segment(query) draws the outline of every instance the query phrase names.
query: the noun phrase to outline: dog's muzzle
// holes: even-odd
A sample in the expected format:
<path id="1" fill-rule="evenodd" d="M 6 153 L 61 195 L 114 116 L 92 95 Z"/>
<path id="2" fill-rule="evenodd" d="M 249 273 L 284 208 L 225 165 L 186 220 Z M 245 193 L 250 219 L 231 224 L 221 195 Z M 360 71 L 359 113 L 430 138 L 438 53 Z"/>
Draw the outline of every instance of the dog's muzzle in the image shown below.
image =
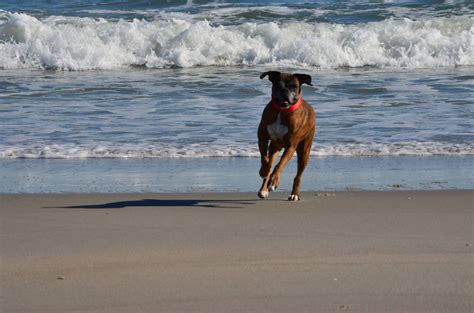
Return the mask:
<path id="1" fill-rule="evenodd" d="M 290 104 L 288 101 L 276 102 L 278 101 L 274 98 L 272 98 L 272 105 L 277 111 L 286 113 L 291 112 L 296 110 L 300 107 L 303 100 L 301 96 L 294 104 Z"/>

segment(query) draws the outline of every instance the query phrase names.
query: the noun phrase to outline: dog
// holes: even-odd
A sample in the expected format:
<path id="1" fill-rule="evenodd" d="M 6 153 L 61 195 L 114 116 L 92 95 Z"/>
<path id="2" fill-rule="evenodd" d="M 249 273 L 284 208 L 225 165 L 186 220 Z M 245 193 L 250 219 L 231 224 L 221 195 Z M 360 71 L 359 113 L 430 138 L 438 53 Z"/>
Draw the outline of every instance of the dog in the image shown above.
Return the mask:
<path id="1" fill-rule="evenodd" d="M 315 111 L 302 97 L 302 84 L 312 85 L 310 75 L 282 73 L 275 71 L 261 73 L 260 80 L 267 76 L 272 83 L 272 98 L 265 108 L 258 129 L 258 144 L 261 157 L 261 166 L 259 174 L 263 179 L 263 183 L 258 193 L 259 198 L 266 199 L 269 195 L 269 191 L 274 191 L 279 186 L 281 174 L 285 166 L 295 153 L 297 153 L 297 173 L 294 179 L 292 190 L 288 200 L 297 201 L 301 200 L 300 189 L 302 174 L 308 162 L 315 132 Z M 280 160 L 273 170 L 271 171 L 274 162 L 283 148 L 285 149 Z"/>

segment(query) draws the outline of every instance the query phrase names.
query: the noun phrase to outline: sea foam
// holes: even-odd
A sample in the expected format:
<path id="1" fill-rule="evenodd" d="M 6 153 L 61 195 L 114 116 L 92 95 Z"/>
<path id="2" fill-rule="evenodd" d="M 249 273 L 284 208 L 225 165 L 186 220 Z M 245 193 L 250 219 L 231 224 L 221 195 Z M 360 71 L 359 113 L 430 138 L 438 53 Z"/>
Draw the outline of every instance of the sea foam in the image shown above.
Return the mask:
<path id="1" fill-rule="evenodd" d="M 184 18 L 144 20 L 140 19 L 111 21 L 102 18 L 51 16 L 42 19 L 22 13 L 0 12 L 0 68 L 7 69 L 29 68 L 71 70 L 111 69 L 127 66 L 141 66 L 152 68 L 255 65 L 300 66 L 326 68 L 355 67 L 371 66 L 385 68 L 428 68 L 466 66 L 474 66 L 474 19 L 469 16 L 433 17 L 416 20 L 391 18 L 378 22 L 348 25 L 340 24 L 297 22 L 280 23 L 268 22 L 248 22 L 236 25 L 216 25 L 206 20 L 196 20 Z"/>
<path id="2" fill-rule="evenodd" d="M 230 157 L 259 157 L 257 145 L 215 145 L 193 144 L 186 146 L 175 147 L 168 145 L 123 145 L 119 148 L 106 145 L 84 145 L 62 144 L 18 146 L 0 147 L 0 159 L 76 159 L 93 158 L 138 159 L 189 158 Z M 463 156 L 474 155 L 474 143 L 462 143 L 458 144 L 452 143 L 426 142 L 400 142 L 401 143 L 369 144 L 356 143 L 325 145 L 314 144 L 311 153 L 312 157 L 351 156 L 421 156 L 444 155 Z"/>

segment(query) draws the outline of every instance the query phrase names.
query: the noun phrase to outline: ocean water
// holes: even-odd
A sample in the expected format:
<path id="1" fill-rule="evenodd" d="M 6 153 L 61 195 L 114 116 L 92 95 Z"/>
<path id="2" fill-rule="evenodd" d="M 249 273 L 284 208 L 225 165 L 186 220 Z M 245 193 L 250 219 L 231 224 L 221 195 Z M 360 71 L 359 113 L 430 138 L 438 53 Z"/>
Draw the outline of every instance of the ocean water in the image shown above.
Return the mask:
<path id="1" fill-rule="evenodd" d="M 267 80 L 260 80 L 258 75 L 267 70 L 304 73 L 312 75 L 314 87 L 304 85 L 303 96 L 317 111 L 317 130 L 312 152 L 313 157 L 434 157 L 461 157 L 468 173 L 473 171 L 474 139 L 474 2 L 470 1 L 252 1 L 115 1 L 101 0 L 46 1 L 20 1 L 2 0 L 0 4 L 0 161 L 4 171 L 17 175 L 15 159 L 57 159 L 80 160 L 124 159 L 131 160 L 161 159 L 258 158 L 256 133 L 262 110 L 270 99 L 271 83 Z"/>
<path id="2" fill-rule="evenodd" d="M 260 72 L 271 70 L 306 73 L 312 75 L 315 87 L 304 87 L 303 96 L 317 111 L 317 133 L 312 155 L 323 156 L 474 155 L 473 108 L 474 100 L 474 3 L 469 1 L 323 1 L 318 3 L 291 1 L 64 1 L 3 1 L 0 5 L 0 159 L 35 158 L 151 158 L 258 157 L 256 131 L 262 110 L 270 98 L 270 81 L 258 79 Z"/>

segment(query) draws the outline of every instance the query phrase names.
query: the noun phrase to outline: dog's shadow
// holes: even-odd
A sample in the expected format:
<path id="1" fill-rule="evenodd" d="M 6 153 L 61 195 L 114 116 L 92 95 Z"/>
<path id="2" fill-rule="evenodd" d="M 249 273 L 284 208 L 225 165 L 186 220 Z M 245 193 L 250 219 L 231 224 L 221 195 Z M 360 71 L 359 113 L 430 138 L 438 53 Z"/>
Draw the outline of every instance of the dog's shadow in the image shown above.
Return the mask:
<path id="1" fill-rule="evenodd" d="M 121 209 L 131 207 L 190 207 L 213 208 L 230 208 L 235 209 L 242 208 L 249 205 L 256 204 L 255 200 L 209 200 L 187 199 L 144 199 L 140 200 L 135 200 L 114 202 L 99 204 L 89 204 L 69 206 L 59 207 L 44 207 L 47 208 L 82 209 Z"/>

